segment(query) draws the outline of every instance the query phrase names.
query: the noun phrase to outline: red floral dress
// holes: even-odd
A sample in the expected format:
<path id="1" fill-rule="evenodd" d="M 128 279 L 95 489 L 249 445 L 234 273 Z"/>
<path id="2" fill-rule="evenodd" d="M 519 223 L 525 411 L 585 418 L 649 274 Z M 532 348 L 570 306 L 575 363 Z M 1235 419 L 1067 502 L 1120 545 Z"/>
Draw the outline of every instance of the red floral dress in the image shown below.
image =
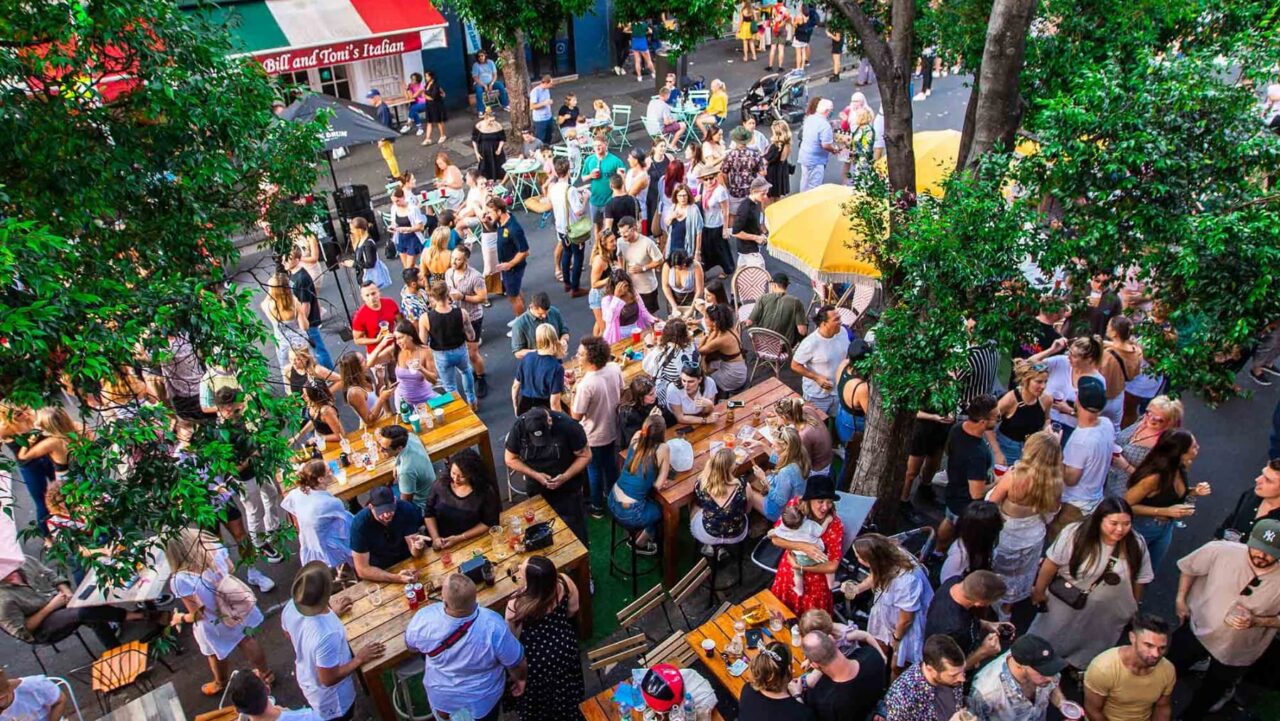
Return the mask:
<path id="1" fill-rule="evenodd" d="M 791 558 L 790 553 L 783 553 L 771 589 L 772 593 L 785 605 L 798 615 L 810 609 L 821 609 L 830 613 L 833 609 L 833 596 L 827 583 L 826 574 L 805 572 L 803 576 L 804 595 L 798 597 L 795 592 Z M 843 524 L 833 511 L 831 520 L 821 538 L 824 549 L 828 559 L 836 559 L 842 555 L 843 533 Z M 797 503 L 794 498 L 787 505 L 793 505 Z M 779 518 L 774 527 L 781 523 Z"/>

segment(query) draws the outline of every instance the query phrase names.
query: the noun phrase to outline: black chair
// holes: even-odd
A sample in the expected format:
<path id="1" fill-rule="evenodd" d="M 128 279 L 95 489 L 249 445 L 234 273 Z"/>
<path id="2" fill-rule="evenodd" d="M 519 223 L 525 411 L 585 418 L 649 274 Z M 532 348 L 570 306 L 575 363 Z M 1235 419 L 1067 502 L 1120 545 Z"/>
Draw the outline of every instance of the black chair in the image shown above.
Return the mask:
<path id="1" fill-rule="evenodd" d="M 656 572 L 659 567 L 659 560 L 662 556 L 661 535 L 655 540 L 659 544 L 658 553 L 651 558 L 651 564 L 646 565 L 638 563 L 637 554 L 632 542 L 643 530 L 631 530 L 624 527 L 610 513 L 611 531 L 610 553 L 609 560 L 609 574 L 624 580 L 630 579 L 633 597 L 638 594 L 638 576 Z M 618 562 L 616 555 L 619 546 L 624 547 L 630 556 L 629 570 Z M 621 530 L 621 539 L 618 538 Z"/>
<path id="2" fill-rule="evenodd" d="M 711 569 L 709 592 L 708 607 L 714 606 L 717 600 L 721 599 L 723 594 L 729 593 L 741 585 L 743 577 L 743 564 L 746 553 L 747 538 L 737 543 L 711 545 L 712 552 L 708 559 Z M 721 558 L 720 549 L 727 549 L 725 556 L 732 556 L 736 558 L 737 571 L 736 576 L 728 576 L 728 582 L 718 583 L 717 579 L 722 568 L 725 564 L 725 559 Z M 755 557 L 753 552 L 753 562 Z"/>
<path id="3" fill-rule="evenodd" d="M 69 638 L 74 636 L 91 659 L 96 659 L 96 657 L 80 634 L 78 626 L 69 626 L 54 637 L 49 637 L 32 642 L 19 638 L 5 630 L 5 634 L 29 646 L 43 674 L 47 676 L 48 672 L 38 652 L 38 648 L 44 646 L 52 648 L 56 654 L 61 652 L 57 645 Z"/>

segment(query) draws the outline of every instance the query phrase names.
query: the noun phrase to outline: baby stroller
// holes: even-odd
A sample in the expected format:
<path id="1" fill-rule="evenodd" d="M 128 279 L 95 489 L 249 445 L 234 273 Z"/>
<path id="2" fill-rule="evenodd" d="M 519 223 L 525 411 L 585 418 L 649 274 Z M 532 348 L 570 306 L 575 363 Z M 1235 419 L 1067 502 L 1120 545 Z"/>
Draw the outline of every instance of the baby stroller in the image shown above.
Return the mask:
<path id="1" fill-rule="evenodd" d="M 766 128 L 777 120 L 784 120 L 792 125 L 803 118 L 807 101 L 807 80 L 802 70 L 793 70 L 783 74 L 772 73 L 763 76 L 754 83 L 742 101 L 741 117 L 744 122 L 748 117 L 755 118 L 758 127 Z"/>

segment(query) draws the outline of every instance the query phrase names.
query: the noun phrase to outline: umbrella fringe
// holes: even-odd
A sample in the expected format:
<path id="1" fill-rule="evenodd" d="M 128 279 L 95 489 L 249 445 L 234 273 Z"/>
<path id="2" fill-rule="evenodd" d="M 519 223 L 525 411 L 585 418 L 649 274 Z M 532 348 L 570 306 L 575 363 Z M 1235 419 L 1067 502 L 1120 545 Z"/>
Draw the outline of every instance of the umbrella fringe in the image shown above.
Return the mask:
<path id="1" fill-rule="evenodd" d="M 816 271 L 806 262 L 802 260 L 791 252 L 773 247 L 769 247 L 769 255 L 776 259 L 786 263 L 808 277 L 812 281 L 821 281 L 828 284 L 837 282 L 850 283 L 877 283 L 878 279 L 864 274 L 849 272 L 838 272 Z"/>

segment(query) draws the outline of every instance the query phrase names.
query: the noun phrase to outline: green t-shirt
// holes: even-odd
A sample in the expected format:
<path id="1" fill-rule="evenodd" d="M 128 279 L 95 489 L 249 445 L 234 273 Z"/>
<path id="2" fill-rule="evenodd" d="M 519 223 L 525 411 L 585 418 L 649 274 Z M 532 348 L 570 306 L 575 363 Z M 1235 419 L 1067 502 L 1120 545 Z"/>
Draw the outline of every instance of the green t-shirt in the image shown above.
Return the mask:
<path id="1" fill-rule="evenodd" d="M 602 209 L 613 194 L 609 182 L 611 177 L 626 167 L 622 160 L 608 152 L 602 160 L 593 153 L 584 160 L 582 177 L 589 177 L 598 167 L 601 172 L 600 178 L 590 179 L 590 204 L 597 209 Z"/>
<path id="2" fill-rule="evenodd" d="M 421 509 L 425 509 L 428 494 L 436 479 L 436 474 L 428 454 L 420 439 L 410 432 L 407 445 L 396 458 L 396 470 L 397 484 L 401 494 L 413 494 L 412 502 Z"/>
<path id="3" fill-rule="evenodd" d="M 750 316 L 751 323 L 755 326 L 772 330 L 786 337 L 789 342 L 794 348 L 802 339 L 796 326 L 807 325 L 804 306 L 798 299 L 783 293 L 766 293 L 755 305 Z"/>

